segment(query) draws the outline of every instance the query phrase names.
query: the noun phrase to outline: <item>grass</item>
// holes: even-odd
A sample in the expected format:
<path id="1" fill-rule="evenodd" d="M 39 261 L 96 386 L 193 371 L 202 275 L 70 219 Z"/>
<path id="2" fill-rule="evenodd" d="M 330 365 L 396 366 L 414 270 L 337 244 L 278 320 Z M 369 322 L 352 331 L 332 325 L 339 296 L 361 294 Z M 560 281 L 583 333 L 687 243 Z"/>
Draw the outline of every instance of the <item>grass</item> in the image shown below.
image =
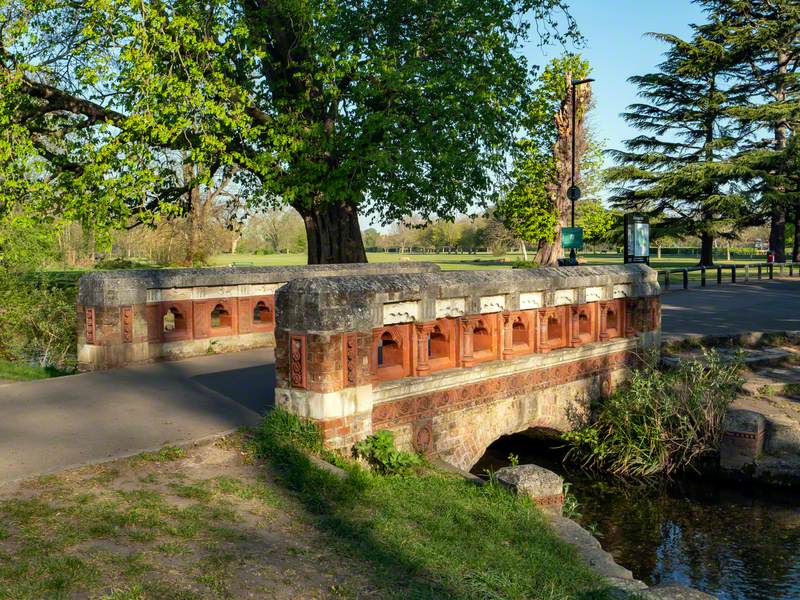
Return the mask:
<path id="1" fill-rule="evenodd" d="M 517 496 L 495 485 L 480 486 L 455 476 L 428 469 L 409 476 L 386 476 L 365 471 L 351 462 L 340 459 L 350 475 L 343 480 L 312 465 L 305 452 L 320 446 L 300 421 L 274 410 L 258 437 L 259 451 L 281 475 L 283 483 L 298 496 L 340 554 L 362 562 L 381 598 L 449 599 L 606 598 L 605 586 L 578 558 L 576 552 L 553 534 L 540 510 L 526 497 Z"/>
<path id="2" fill-rule="evenodd" d="M 501 256 L 495 256 L 489 253 L 471 254 L 407 254 L 372 252 L 367 254 L 369 263 L 394 263 L 402 261 L 423 261 L 437 263 L 443 270 L 504 269 L 510 269 L 514 262 L 523 259 L 520 253 L 511 253 Z M 220 254 L 209 257 L 209 266 L 226 266 L 231 264 L 261 266 L 285 266 L 306 264 L 306 254 L 279 254 L 267 255 L 245 254 Z M 651 266 L 656 269 L 696 267 L 698 260 L 690 257 L 666 257 L 652 260 Z M 623 255 L 607 253 L 587 253 L 579 255 L 581 262 L 587 264 L 623 264 Z M 736 260 L 732 261 L 718 260 L 718 264 L 725 264 L 751 262 L 759 262 L 756 260 Z M 715 272 L 706 273 L 709 285 L 715 282 Z M 690 279 L 699 281 L 701 273 L 690 273 Z M 673 275 L 673 285 L 680 285 L 679 275 Z M 744 276 L 743 272 L 738 274 L 738 279 L 743 280 Z M 750 277 L 755 280 L 755 269 Z"/>
<path id="3" fill-rule="evenodd" d="M 62 371 L 53 367 L 42 367 L 25 364 L 14 363 L 0 359 L 0 380 L 22 381 L 37 380 L 60 376 L 68 374 L 66 371 Z"/>

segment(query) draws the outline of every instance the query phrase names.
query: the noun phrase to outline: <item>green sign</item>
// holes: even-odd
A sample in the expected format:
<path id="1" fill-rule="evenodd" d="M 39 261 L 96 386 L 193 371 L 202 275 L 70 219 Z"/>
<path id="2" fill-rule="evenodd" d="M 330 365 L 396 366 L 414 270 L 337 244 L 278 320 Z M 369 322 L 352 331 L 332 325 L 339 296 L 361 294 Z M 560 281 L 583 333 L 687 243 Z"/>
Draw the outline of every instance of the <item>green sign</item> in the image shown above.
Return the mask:
<path id="1" fill-rule="evenodd" d="M 561 229 L 562 235 L 562 247 L 566 249 L 574 249 L 578 250 L 582 249 L 583 243 L 583 229 L 579 227 L 571 228 L 566 227 Z"/>

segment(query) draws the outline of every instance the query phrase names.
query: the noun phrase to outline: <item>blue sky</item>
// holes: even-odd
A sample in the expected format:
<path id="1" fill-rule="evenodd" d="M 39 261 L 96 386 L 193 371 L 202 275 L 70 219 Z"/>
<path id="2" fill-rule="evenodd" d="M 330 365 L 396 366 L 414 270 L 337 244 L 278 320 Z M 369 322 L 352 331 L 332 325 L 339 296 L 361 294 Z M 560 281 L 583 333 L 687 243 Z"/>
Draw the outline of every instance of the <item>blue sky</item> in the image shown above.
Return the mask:
<path id="1" fill-rule="evenodd" d="M 645 36 L 645 32 L 664 32 L 686 37 L 690 33 L 689 24 L 703 22 L 702 9 L 688 0 L 568 0 L 571 13 L 576 20 L 585 40 L 585 46 L 577 49 L 590 63 L 595 81 L 593 88 L 596 105 L 591 118 L 592 125 L 600 138 L 606 140 L 608 148 L 622 149 L 622 142 L 636 133 L 626 125 L 620 115 L 629 104 L 637 101 L 636 88 L 626 80 L 631 76 L 652 72 L 661 61 L 665 45 Z M 532 46 L 525 49 L 525 54 L 531 63 L 543 65 L 562 51 L 563 47 L 541 48 Z"/>

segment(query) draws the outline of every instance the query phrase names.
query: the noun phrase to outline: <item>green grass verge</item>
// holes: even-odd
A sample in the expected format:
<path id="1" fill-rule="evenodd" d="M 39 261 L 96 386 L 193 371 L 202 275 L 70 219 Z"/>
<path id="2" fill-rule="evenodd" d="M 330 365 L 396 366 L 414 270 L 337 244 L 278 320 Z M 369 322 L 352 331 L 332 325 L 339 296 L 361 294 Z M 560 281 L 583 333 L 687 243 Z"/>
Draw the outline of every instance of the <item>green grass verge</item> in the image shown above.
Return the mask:
<path id="1" fill-rule="evenodd" d="M 528 498 L 516 496 L 495 485 L 479 486 L 465 479 L 429 469 L 408 476 L 380 475 L 364 470 L 350 461 L 338 460 L 350 475 L 343 480 L 314 466 L 305 452 L 320 449 L 320 443 L 306 424 L 276 409 L 266 420 L 257 438 L 258 451 L 281 475 L 283 481 L 316 517 L 317 526 L 329 534 L 330 541 L 343 556 L 368 564 L 373 587 L 382 591 L 381 598 L 515 599 L 606 598 L 605 585 L 581 562 L 573 548 L 556 538 L 541 512 Z"/>
<path id="2" fill-rule="evenodd" d="M 23 364 L 14 363 L 0 359 L 0 380 L 24 381 L 44 379 L 69 374 L 53 367 L 41 367 Z"/>

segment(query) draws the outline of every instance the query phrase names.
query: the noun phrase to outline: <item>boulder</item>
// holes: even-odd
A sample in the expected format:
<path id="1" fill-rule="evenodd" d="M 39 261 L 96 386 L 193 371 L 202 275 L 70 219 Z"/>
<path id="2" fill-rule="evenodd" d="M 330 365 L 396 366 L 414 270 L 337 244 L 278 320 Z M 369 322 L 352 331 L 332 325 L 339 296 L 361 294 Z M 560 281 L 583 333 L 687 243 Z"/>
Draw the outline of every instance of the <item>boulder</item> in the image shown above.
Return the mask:
<path id="1" fill-rule="evenodd" d="M 529 497 L 546 512 L 561 515 L 563 503 L 563 479 L 555 473 L 537 465 L 528 464 L 505 467 L 495 473 L 496 480 L 501 484 L 513 490 L 517 493 L 525 495 Z"/>

